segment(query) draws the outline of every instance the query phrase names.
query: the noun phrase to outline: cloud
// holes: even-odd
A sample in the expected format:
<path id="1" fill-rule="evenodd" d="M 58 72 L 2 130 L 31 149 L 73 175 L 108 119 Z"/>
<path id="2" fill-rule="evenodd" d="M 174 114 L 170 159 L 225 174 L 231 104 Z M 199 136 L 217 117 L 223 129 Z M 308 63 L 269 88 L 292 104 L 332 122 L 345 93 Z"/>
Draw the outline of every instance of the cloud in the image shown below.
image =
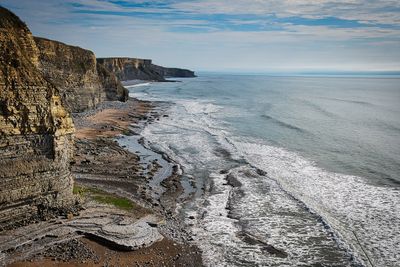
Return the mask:
<path id="1" fill-rule="evenodd" d="M 183 1 L 173 4 L 173 7 L 186 12 L 197 13 L 220 14 L 252 14 L 256 15 L 267 14 L 273 14 L 279 17 L 299 16 L 309 18 L 335 17 L 346 20 L 352 20 L 367 21 L 375 23 L 379 23 L 400 24 L 400 19 L 399 15 L 400 7 L 400 2 L 395 0 L 325 0 L 256 0 L 252 1 L 244 0 L 220 0 L 216 1 L 210 0 L 202 0 L 200 1 Z"/>
<path id="2" fill-rule="evenodd" d="M 314 66 L 336 67 L 391 68 L 400 66 L 400 1 L 382 0 L 207 0 L 173 0 L 155 1 L 133 0 L 0 0 L 1 4 L 9 8 L 26 21 L 35 34 L 92 49 L 100 56 L 133 56 L 153 58 L 161 64 L 207 69 L 227 69 L 231 68 L 256 69 L 286 68 Z"/>

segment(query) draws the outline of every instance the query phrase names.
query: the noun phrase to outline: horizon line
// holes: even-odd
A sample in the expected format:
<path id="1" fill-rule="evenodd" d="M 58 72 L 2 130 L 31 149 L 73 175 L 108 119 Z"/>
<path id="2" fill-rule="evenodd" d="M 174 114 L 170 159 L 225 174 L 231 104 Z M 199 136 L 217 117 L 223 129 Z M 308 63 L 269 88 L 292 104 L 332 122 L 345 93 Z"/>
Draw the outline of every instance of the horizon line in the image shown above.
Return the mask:
<path id="1" fill-rule="evenodd" d="M 226 69 L 214 70 L 200 69 L 194 71 L 197 73 L 215 73 L 238 74 L 261 74 L 259 75 L 266 74 L 272 74 L 277 75 L 281 74 L 302 75 L 400 75 L 400 70 L 277 70 L 279 69 L 271 70 L 234 70 Z"/>

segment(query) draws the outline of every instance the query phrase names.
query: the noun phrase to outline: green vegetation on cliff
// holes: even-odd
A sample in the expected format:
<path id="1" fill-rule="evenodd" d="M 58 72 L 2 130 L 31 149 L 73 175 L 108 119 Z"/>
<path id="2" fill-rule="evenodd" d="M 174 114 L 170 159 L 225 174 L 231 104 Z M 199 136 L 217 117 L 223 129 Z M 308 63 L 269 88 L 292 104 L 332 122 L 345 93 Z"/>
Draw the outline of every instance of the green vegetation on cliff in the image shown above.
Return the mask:
<path id="1" fill-rule="evenodd" d="M 117 195 L 106 192 L 97 188 L 82 186 L 78 185 L 74 185 L 73 192 L 74 194 L 79 195 L 82 197 L 88 197 L 100 203 L 112 205 L 118 208 L 129 211 L 137 210 L 140 209 L 144 209 L 134 203 L 130 200 L 126 198 L 118 196 Z"/>

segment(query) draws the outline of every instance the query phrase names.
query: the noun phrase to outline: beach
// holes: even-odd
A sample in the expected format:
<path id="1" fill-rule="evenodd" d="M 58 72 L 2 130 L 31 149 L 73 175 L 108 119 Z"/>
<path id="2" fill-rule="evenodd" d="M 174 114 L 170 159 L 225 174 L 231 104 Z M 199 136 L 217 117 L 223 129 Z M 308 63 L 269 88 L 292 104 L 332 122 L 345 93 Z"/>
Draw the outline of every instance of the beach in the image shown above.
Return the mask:
<path id="1" fill-rule="evenodd" d="M 395 163 L 385 170 L 386 176 L 367 171 L 356 173 L 365 162 L 384 159 L 390 150 L 376 148 L 374 155 L 363 149 L 372 144 L 376 135 L 361 136 L 356 142 L 364 142 L 364 146 L 340 145 L 352 139 L 357 128 L 353 122 L 357 117 L 348 116 L 344 120 L 343 109 L 358 107 L 352 114 L 378 112 L 388 115 L 381 118 L 390 119 L 390 111 L 381 108 L 373 97 L 365 96 L 363 101 L 348 98 L 345 86 L 351 81 L 359 86 L 376 83 L 389 93 L 395 85 L 392 80 L 331 79 L 331 88 L 338 91 L 320 91 L 316 95 L 310 82 L 321 88 L 328 78 L 214 76 L 210 75 L 176 83 L 154 83 L 127 85 L 131 98 L 126 102 L 104 102 L 96 110 L 74 115 L 76 131 L 75 154 L 72 169 L 75 180 L 74 191 L 82 209 L 35 225 L 20 228 L 3 239 L 2 251 L 9 251 L 7 257 L 14 261 L 13 266 L 37 266 L 49 264 L 80 264 L 84 266 L 122 265 L 133 263 L 142 266 L 255 266 L 310 266 L 391 266 L 399 257 L 393 253 L 398 245 L 399 198 Z M 398 134 L 395 127 L 379 128 L 380 135 L 389 137 Z M 377 126 L 393 123 L 384 119 L 376 125 L 362 124 L 371 132 L 378 131 Z M 358 153 L 359 162 L 346 159 L 353 153 Z M 340 103 L 341 109 L 331 106 L 331 102 Z M 331 127 L 340 122 L 343 128 Z M 291 88 L 291 92 L 282 92 L 283 88 Z M 261 90 L 262 82 L 269 91 Z M 317 128 L 313 120 L 321 122 Z M 48 241 L 56 246 L 50 249 Z M 345 89 L 337 89 L 340 83 Z"/>
<path id="2" fill-rule="evenodd" d="M 51 266 L 128 266 L 287 267 L 400 267 L 400 1 L 348 1 L 182 0 L 178 1 L 52 0 L 2 0 L 0 6 L 0 267 Z"/>
<path id="3" fill-rule="evenodd" d="M 3 251 L 7 251 L 7 259 L 11 266 L 83 266 L 202 266 L 201 251 L 189 241 L 190 237 L 181 221 L 175 214 L 175 208 L 182 190 L 177 165 L 169 159 L 145 147 L 138 148 L 144 144 L 140 139 L 140 131 L 148 124 L 162 116 L 162 110 L 154 103 L 131 98 L 126 102 L 104 102 L 94 110 L 73 115 L 76 129 L 75 138 L 76 143 L 72 172 L 75 178 L 74 192 L 80 205 L 80 211 L 62 216 L 50 218 L 46 221 L 19 228 L 0 237 Z M 136 137 L 135 151 L 129 151 L 125 145 L 120 145 L 118 139 L 129 138 Z M 129 237 L 123 236 L 126 229 L 136 229 Z M 121 221 L 128 221 L 120 233 L 115 229 L 121 225 Z M 155 158 L 150 161 L 145 159 L 150 151 Z M 103 234 L 105 228 L 112 229 L 109 233 Z M 159 177 L 157 182 L 152 181 L 153 177 Z M 101 224 L 105 217 L 110 220 Z M 137 247 L 129 246 L 133 242 Z M 19 242 L 15 240 L 23 236 Z M 159 165 L 157 161 L 165 163 Z M 169 172 L 162 169 L 167 168 Z"/>

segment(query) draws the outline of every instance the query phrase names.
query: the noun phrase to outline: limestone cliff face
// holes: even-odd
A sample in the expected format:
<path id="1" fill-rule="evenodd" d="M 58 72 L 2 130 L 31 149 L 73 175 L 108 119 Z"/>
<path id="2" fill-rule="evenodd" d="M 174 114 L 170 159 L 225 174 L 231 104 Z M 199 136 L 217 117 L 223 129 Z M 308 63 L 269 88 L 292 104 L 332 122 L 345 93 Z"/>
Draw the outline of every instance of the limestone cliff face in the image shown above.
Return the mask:
<path id="1" fill-rule="evenodd" d="M 26 25 L 13 14 L 0 6 L 0 231 L 13 225 L 17 222 L 39 214 L 48 209 L 64 207 L 69 205 L 73 202 L 72 189 L 73 182 L 70 171 L 70 160 L 72 156 L 74 126 L 71 118 L 66 109 L 57 89 L 44 78 L 38 69 L 39 63 L 39 54 L 32 35 Z"/>
<path id="2" fill-rule="evenodd" d="M 128 100 L 129 95 L 129 91 L 125 88 L 122 85 L 120 81 L 116 76 L 101 65 L 99 64 L 96 65 L 98 76 L 105 91 L 107 100 L 116 100 L 124 102 Z"/>
<path id="3" fill-rule="evenodd" d="M 94 53 L 88 50 L 47 39 L 35 37 L 35 41 L 40 53 L 39 62 L 39 66 L 44 76 L 59 89 L 62 96 L 69 110 L 73 112 L 79 112 L 93 108 L 102 101 L 109 100 L 115 100 L 126 101 L 128 97 L 128 92 L 120 83 L 116 77 L 101 66 L 98 66 Z"/>
<path id="4" fill-rule="evenodd" d="M 152 61 L 148 59 L 128 58 L 98 58 L 97 61 L 100 65 L 104 66 L 107 70 L 115 74 L 121 81 L 136 80 L 165 81 L 165 77 L 195 77 L 194 72 L 189 70 L 173 68 L 167 68 L 159 66 L 152 64 Z"/>
<path id="5" fill-rule="evenodd" d="M 164 81 L 164 77 L 159 73 L 152 68 L 152 61 L 147 59 L 127 58 L 98 58 L 97 61 L 100 65 L 104 66 L 107 70 L 115 74 L 121 81 L 132 80 L 145 80 L 160 81 Z"/>

